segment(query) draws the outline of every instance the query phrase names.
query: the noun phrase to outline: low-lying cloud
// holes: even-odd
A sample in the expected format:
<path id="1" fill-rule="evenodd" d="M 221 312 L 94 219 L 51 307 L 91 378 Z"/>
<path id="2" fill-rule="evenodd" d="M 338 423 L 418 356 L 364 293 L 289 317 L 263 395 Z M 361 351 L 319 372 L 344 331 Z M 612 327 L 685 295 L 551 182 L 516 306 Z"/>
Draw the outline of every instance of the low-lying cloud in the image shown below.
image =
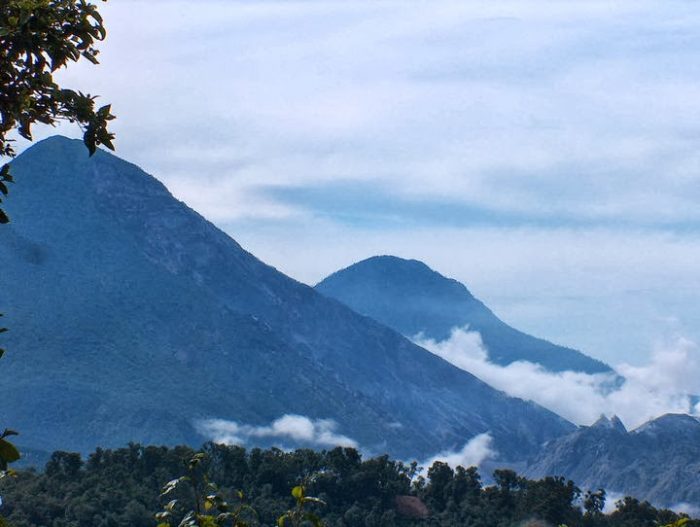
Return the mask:
<path id="1" fill-rule="evenodd" d="M 489 433 L 483 433 L 474 437 L 466 443 L 462 449 L 457 451 L 444 451 L 422 462 L 420 465 L 426 469 L 433 465 L 436 461 L 444 462 L 454 469 L 458 466 L 468 467 L 481 465 L 481 463 L 496 456 L 496 452 L 492 447 L 493 439 Z"/>
<path id="2" fill-rule="evenodd" d="M 606 498 L 605 505 L 602 513 L 609 514 L 613 512 L 617 509 L 618 502 L 622 501 L 628 494 L 621 492 L 612 491 L 606 490 Z M 700 507 L 686 502 L 681 502 L 667 506 L 667 508 L 678 513 L 684 513 L 694 518 L 700 517 Z"/>
<path id="3" fill-rule="evenodd" d="M 209 419 L 201 421 L 197 424 L 199 431 L 216 443 L 246 445 L 261 439 L 269 439 L 300 444 L 328 447 L 340 446 L 357 448 L 358 444 L 352 439 L 336 432 L 338 426 L 336 422 L 330 419 L 311 419 L 302 415 L 288 414 L 273 421 L 270 425 L 262 426 L 255 426 L 222 419 Z"/>
<path id="4" fill-rule="evenodd" d="M 458 367 L 475 375 L 487 383 L 513 396 L 533 401 L 580 425 L 591 425 L 601 414 L 619 416 L 627 427 L 634 428 L 651 419 L 667 413 L 679 413 L 700 414 L 700 404 L 693 406 L 692 394 L 700 394 L 700 351 L 695 343 L 687 339 L 679 338 L 654 350 L 648 363 L 642 367 L 621 363 L 615 368 L 626 379 L 618 389 L 609 389 L 614 380 L 614 374 L 588 374 L 570 371 L 553 373 L 534 363 L 521 361 L 502 366 L 490 362 L 480 335 L 465 328 L 453 329 L 450 339 L 440 342 L 418 338 L 414 339 L 418 344 Z"/>

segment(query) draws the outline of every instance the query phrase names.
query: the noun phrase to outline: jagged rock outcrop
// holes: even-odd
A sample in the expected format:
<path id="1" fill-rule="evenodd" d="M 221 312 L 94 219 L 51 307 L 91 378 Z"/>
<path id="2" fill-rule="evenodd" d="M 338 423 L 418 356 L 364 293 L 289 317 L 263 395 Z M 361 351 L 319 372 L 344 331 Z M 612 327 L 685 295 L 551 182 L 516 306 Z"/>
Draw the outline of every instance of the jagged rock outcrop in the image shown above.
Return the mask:
<path id="1" fill-rule="evenodd" d="M 530 463 L 526 473 L 530 476 L 558 475 L 573 479 L 580 487 L 591 489 L 604 488 L 608 491 L 634 496 L 659 505 L 668 506 L 684 503 L 696 505 L 700 503 L 700 421 L 692 416 L 680 414 L 666 414 L 628 432 L 617 417 L 610 419 L 603 417 L 590 427 L 581 427 L 573 433 L 549 442 Z"/>

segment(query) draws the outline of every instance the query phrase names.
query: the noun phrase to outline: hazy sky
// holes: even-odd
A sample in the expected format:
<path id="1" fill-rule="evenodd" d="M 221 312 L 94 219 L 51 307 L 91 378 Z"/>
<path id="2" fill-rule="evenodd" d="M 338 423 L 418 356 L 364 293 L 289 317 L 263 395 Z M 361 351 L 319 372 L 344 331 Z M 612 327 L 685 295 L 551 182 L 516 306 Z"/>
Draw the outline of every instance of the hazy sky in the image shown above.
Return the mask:
<path id="1" fill-rule="evenodd" d="M 112 0 L 101 7 L 109 32 L 99 67 L 79 66 L 63 75 L 63 82 L 101 95 L 114 106 L 118 153 L 163 181 L 176 196 L 219 225 L 260 258 L 308 284 L 363 257 L 384 252 L 424 260 L 435 269 L 460 280 L 512 325 L 612 362 L 640 363 L 671 338 L 700 341 L 700 9 L 694 1 L 575 2 L 321 1 L 293 2 L 185 0 Z M 79 135 L 74 128 L 60 127 L 61 134 Z"/>

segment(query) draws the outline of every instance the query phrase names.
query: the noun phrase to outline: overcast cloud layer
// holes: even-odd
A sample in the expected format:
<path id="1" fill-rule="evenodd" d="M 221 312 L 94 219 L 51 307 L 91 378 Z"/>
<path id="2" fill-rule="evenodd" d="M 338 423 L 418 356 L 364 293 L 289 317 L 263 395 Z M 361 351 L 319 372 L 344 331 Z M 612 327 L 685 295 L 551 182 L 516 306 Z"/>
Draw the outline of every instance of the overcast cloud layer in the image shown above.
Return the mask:
<path id="1" fill-rule="evenodd" d="M 700 99 L 697 88 L 700 77 L 700 11 L 694 2 L 674 1 L 370 2 L 309 1 L 299 2 L 184 0 L 155 1 L 117 0 L 101 6 L 109 31 L 100 67 L 80 66 L 63 75 L 63 80 L 113 102 L 119 154 L 157 176 L 180 198 L 225 229 L 255 253 L 299 279 L 311 282 L 362 257 L 389 252 L 425 260 L 437 269 L 461 280 L 511 324 L 613 362 L 639 363 L 671 333 L 700 341 L 700 316 L 696 307 L 700 284 L 695 262 L 700 261 Z M 61 126 L 60 132 L 76 136 L 76 129 Z"/>

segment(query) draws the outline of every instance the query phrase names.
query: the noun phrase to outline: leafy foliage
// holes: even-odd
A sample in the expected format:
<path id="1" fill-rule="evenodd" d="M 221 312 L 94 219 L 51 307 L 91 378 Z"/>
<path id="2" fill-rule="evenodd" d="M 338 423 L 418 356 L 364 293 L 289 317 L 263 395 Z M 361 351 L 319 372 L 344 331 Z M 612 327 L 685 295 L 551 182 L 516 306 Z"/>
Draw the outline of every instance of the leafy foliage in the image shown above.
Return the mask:
<path id="1" fill-rule="evenodd" d="M 16 461 L 20 458 L 20 454 L 16 447 L 5 438 L 18 434 L 16 432 L 6 428 L 0 436 L 0 470 L 4 471 L 7 470 L 7 464 Z"/>
<path id="2" fill-rule="evenodd" d="M 535 481 L 524 478 L 509 470 L 496 471 L 493 485 L 484 486 L 476 468 L 452 468 L 438 461 L 428 468 L 427 478 L 414 477 L 418 468 L 383 456 L 364 460 L 356 450 L 340 447 L 327 451 L 299 450 L 287 453 L 277 449 L 262 450 L 207 444 L 200 455 L 187 447 L 144 447 L 132 444 L 128 448 L 94 451 L 85 462 L 75 453 L 55 452 L 43 472 L 21 471 L 3 484 L 3 510 L 14 527 L 46 526 L 65 527 L 151 527 L 169 525 L 195 526 L 244 525 L 280 526 L 315 525 L 317 520 L 330 527 L 453 526 L 504 527 L 537 520 L 574 527 L 620 527 L 645 526 L 700 527 L 700 522 L 628 497 L 617 502 L 615 512 L 603 514 L 604 494 L 596 490 L 596 498 L 589 505 L 573 483 L 556 477 Z M 422 520 L 402 513 L 397 498 L 410 495 L 428 505 L 428 516 Z"/>
<path id="3" fill-rule="evenodd" d="M 240 490 L 234 493 L 237 503 L 233 504 L 227 501 L 224 494 L 215 483 L 211 482 L 202 464 L 207 458 L 207 454 L 201 452 L 193 455 L 186 464 L 188 474 L 171 480 L 163 487 L 160 497 L 168 500 L 161 511 L 155 515 L 159 527 L 170 527 L 175 521 L 179 527 L 221 527 L 228 525 L 235 527 L 246 527 L 257 520 L 255 510 L 245 503 L 243 494 Z M 184 497 L 174 497 L 179 492 Z"/>
<path id="4" fill-rule="evenodd" d="M 97 65 L 98 51 L 94 45 L 105 38 L 106 31 L 96 6 L 84 0 L 6 0 L 0 7 L 0 124 L 0 154 L 10 156 L 14 154 L 11 142 L 5 138 L 9 131 L 16 129 L 22 137 L 32 140 L 31 128 L 34 123 L 53 124 L 58 118 L 79 123 L 85 130 L 85 143 L 92 154 L 100 143 L 112 149 L 113 135 L 107 131 L 107 122 L 113 118 L 108 104 L 95 111 L 95 97 L 58 86 L 52 75 L 58 70 L 83 58 Z"/>
<path id="5" fill-rule="evenodd" d="M 325 505 L 325 502 L 319 498 L 307 496 L 305 485 L 297 485 L 292 489 L 291 494 L 295 500 L 295 507 L 290 509 L 279 517 L 277 521 L 277 527 L 300 527 L 304 525 L 310 525 L 313 527 L 322 527 L 323 523 L 317 514 L 308 510 L 307 505 L 312 504 Z"/>
<path id="6" fill-rule="evenodd" d="M 96 109 L 96 96 L 61 87 L 54 81 L 54 73 L 72 62 L 77 62 L 83 58 L 97 65 L 99 52 L 95 45 L 106 37 L 106 31 L 96 6 L 84 0 L 4 0 L 0 5 L 0 156 L 15 156 L 15 151 L 8 134 L 15 130 L 24 138 L 32 141 L 32 125 L 36 123 L 52 125 L 61 120 L 79 124 L 84 130 L 84 142 L 92 155 L 100 144 L 113 150 L 114 135 L 108 131 L 108 122 L 114 119 L 109 104 Z M 7 182 L 11 182 L 8 164 L 0 169 L 0 194 L 7 195 Z M 10 221 L 5 212 L 0 209 L 0 224 Z"/>

